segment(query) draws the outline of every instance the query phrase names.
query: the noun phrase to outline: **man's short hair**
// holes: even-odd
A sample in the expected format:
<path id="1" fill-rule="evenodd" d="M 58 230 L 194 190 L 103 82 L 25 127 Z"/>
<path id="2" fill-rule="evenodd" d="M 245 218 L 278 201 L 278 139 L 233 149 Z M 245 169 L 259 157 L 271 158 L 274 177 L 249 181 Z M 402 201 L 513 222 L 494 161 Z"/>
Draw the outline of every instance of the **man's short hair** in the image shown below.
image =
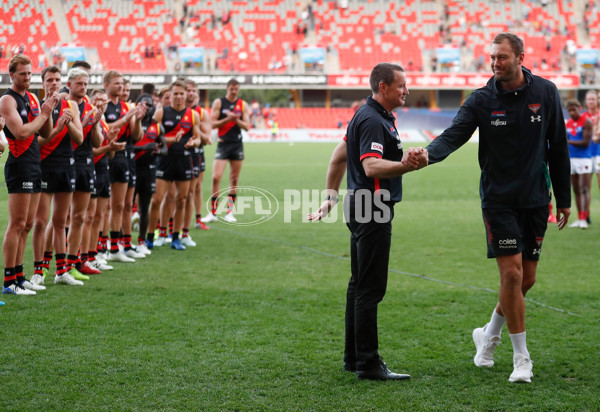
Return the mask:
<path id="1" fill-rule="evenodd" d="M 51 65 L 46 67 L 42 70 L 41 74 L 42 82 L 45 78 L 45 75 L 48 73 L 61 73 L 61 71 L 59 67 L 55 65 Z"/>
<path id="2" fill-rule="evenodd" d="M 119 77 L 123 77 L 122 74 L 117 71 L 111 70 L 104 74 L 103 78 L 103 82 L 105 86 L 111 82 L 113 78 Z"/>
<path id="3" fill-rule="evenodd" d="M 170 91 L 170 86 L 166 86 L 162 88 L 158 93 L 159 98 L 163 99 L 162 98 L 166 93 Z"/>
<path id="4" fill-rule="evenodd" d="M 126 85 L 130 84 L 131 82 L 129 79 L 125 78 L 123 80 L 123 84 Z"/>
<path id="5" fill-rule="evenodd" d="M 184 85 L 185 83 L 186 87 L 188 86 L 193 86 L 195 90 L 197 87 L 197 83 L 193 80 L 188 78 L 184 80 Z"/>
<path id="6" fill-rule="evenodd" d="M 240 85 L 240 83 L 237 79 L 233 78 L 232 78 L 227 82 L 226 87 L 233 86 L 231 85 L 235 86 Z"/>
<path id="7" fill-rule="evenodd" d="M 91 70 L 92 67 L 91 66 L 88 62 L 81 60 L 77 60 L 72 64 L 72 68 L 81 68 L 87 70 Z"/>
<path id="8" fill-rule="evenodd" d="M 15 73 L 18 65 L 20 64 L 23 65 L 32 65 L 31 60 L 28 56 L 21 54 L 15 54 L 11 59 L 9 63 L 8 68 L 9 73 Z"/>
<path id="9" fill-rule="evenodd" d="M 81 77 L 85 77 L 89 79 L 89 77 L 88 73 L 84 70 L 80 68 L 72 68 L 68 73 L 68 77 L 67 81 L 70 82 L 77 78 Z"/>
<path id="10" fill-rule="evenodd" d="M 515 56 L 519 56 L 520 54 L 524 53 L 524 44 L 522 39 L 518 36 L 512 33 L 507 32 L 503 32 L 496 35 L 493 40 L 492 44 L 501 44 L 504 40 L 508 40 L 515 55 Z"/>
<path id="11" fill-rule="evenodd" d="M 375 94 L 379 92 L 379 83 L 382 82 L 387 85 L 392 84 L 395 79 L 395 72 L 397 71 L 404 72 L 404 69 L 400 65 L 389 63 L 379 63 L 372 69 L 369 80 L 371 91 Z"/>
<path id="12" fill-rule="evenodd" d="M 185 83 L 183 81 L 177 80 L 170 85 L 169 90 L 171 90 L 175 87 L 180 87 L 184 89 L 185 89 Z"/>
<path id="13" fill-rule="evenodd" d="M 95 89 L 91 91 L 90 98 L 93 98 L 97 95 L 102 94 L 106 94 L 106 91 L 103 89 Z"/>
<path id="14" fill-rule="evenodd" d="M 576 99 L 568 99 L 565 104 L 565 107 L 568 108 L 572 106 L 575 106 L 580 108 L 582 107 L 580 102 Z"/>

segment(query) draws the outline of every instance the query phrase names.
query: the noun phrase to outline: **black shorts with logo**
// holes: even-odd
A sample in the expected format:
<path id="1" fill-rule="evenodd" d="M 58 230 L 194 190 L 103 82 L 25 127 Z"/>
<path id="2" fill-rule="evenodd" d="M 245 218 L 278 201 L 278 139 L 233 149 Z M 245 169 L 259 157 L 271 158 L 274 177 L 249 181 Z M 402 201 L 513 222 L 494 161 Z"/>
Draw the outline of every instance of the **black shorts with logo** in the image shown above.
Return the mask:
<path id="1" fill-rule="evenodd" d="M 244 160 L 244 156 L 243 141 L 237 142 L 219 142 L 215 154 L 215 159 L 230 160 Z"/>
<path id="2" fill-rule="evenodd" d="M 538 261 L 540 256 L 550 208 L 546 205 L 540 207 L 525 209 L 502 209 L 486 208 L 482 210 L 486 233 L 488 250 L 487 254 L 488 258 L 513 255 L 522 253 L 525 260 Z"/>
<path id="3" fill-rule="evenodd" d="M 94 189 L 91 196 L 93 198 L 110 198 L 111 194 L 111 187 L 110 176 L 108 171 L 99 173 L 96 169 L 96 176 L 95 180 Z"/>
<path id="4" fill-rule="evenodd" d="M 109 159 L 109 169 L 110 183 L 129 183 L 129 167 L 128 160 L 124 153 L 117 152 L 113 158 L 114 159 Z"/>
<path id="5" fill-rule="evenodd" d="M 9 194 L 14 193 L 39 193 L 41 190 L 41 169 L 39 163 L 33 163 L 21 161 L 10 156 L 5 165 L 4 170 L 5 181 Z"/>
<path id="6" fill-rule="evenodd" d="M 129 172 L 129 176 L 128 187 L 135 187 L 137 178 L 136 172 L 136 168 L 135 153 L 132 149 L 131 151 L 127 151 L 128 160 Z"/>
<path id="7" fill-rule="evenodd" d="M 192 180 L 193 176 L 192 165 L 192 161 L 190 155 L 185 155 L 181 156 L 170 156 L 160 157 L 156 169 L 156 178 L 168 181 L 181 181 Z"/>
<path id="8" fill-rule="evenodd" d="M 95 170 L 92 162 L 88 165 L 76 163 L 75 166 L 76 180 L 75 187 L 75 191 L 93 193 L 95 186 Z"/>
<path id="9" fill-rule="evenodd" d="M 76 174 L 74 164 L 74 160 L 71 164 L 60 167 L 54 164 L 46 164 L 42 163 L 41 168 L 41 189 L 43 193 L 53 193 L 74 192 L 76 188 Z"/>
<path id="10" fill-rule="evenodd" d="M 147 194 L 154 194 L 156 191 L 156 165 L 152 163 L 144 165 L 136 164 L 137 175 L 136 188 L 136 193 Z"/>

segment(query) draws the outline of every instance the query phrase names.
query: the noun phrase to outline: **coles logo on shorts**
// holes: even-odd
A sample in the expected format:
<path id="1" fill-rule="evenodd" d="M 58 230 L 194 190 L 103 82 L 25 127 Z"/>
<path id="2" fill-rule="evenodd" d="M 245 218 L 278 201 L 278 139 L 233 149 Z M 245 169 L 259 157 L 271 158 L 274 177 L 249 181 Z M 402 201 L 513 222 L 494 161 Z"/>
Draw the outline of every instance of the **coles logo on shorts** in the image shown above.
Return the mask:
<path id="1" fill-rule="evenodd" d="M 25 189 L 33 189 L 34 185 L 33 186 L 33 182 L 24 181 L 23 183 L 22 181 L 22 188 Z"/>
<path id="2" fill-rule="evenodd" d="M 373 142 L 372 142 L 371 146 L 371 150 L 375 150 L 381 152 L 379 153 L 383 153 L 383 145 L 379 143 Z"/>

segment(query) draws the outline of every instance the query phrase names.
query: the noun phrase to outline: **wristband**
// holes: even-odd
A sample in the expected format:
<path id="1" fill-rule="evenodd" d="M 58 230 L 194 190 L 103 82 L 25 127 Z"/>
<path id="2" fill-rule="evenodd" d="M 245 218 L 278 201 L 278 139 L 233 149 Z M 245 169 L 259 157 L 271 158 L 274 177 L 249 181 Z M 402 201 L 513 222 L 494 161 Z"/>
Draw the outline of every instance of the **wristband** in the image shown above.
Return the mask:
<path id="1" fill-rule="evenodd" d="M 331 200 L 335 202 L 336 204 L 338 201 L 338 197 L 329 195 L 327 195 L 326 198 L 327 201 Z"/>

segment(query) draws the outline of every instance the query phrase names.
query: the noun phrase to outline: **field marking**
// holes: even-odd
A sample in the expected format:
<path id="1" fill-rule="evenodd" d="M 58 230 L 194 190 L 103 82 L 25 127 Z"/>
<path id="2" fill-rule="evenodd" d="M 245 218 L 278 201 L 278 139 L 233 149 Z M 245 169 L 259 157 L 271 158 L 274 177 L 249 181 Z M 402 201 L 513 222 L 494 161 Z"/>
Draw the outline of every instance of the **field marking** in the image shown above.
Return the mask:
<path id="1" fill-rule="evenodd" d="M 305 250 L 328 257 L 346 261 L 350 261 L 349 257 L 336 255 L 329 253 L 310 247 L 289 242 L 261 236 L 244 233 L 229 229 L 212 227 L 211 230 L 213 229 L 241 236 L 260 240 L 276 244 L 280 244 Z M 497 295 L 497 291 L 491 289 L 433 278 L 428 276 L 398 270 L 390 267 L 387 271 L 403 275 L 422 279 L 430 281 L 449 285 L 462 288 L 466 288 L 491 293 Z M 548 305 L 543 303 L 526 297 L 525 301 L 532 303 L 538 306 L 562 313 L 572 316 L 578 317 L 582 317 L 582 316 L 567 310 Z"/>

